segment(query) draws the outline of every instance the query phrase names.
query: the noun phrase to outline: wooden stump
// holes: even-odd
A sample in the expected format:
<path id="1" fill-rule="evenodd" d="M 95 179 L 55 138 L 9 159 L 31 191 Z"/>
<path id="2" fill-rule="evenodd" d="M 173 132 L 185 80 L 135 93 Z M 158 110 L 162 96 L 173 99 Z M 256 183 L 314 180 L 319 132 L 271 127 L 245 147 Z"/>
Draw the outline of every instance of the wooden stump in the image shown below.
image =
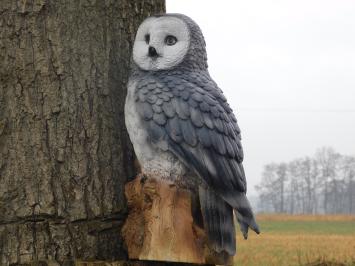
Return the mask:
<path id="1" fill-rule="evenodd" d="M 137 176 L 134 180 L 126 184 L 125 189 L 129 210 L 129 214 L 123 228 L 123 237 L 125 241 L 130 259 L 162 261 L 207 264 L 232 264 L 232 258 L 225 253 L 217 253 L 209 248 L 207 244 L 207 239 L 204 230 L 195 223 L 191 208 L 192 206 L 192 196 L 190 191 L 185 189 L 179 188 L 174 184 L 164 180 L 147 177 L 141 174 Z"/>

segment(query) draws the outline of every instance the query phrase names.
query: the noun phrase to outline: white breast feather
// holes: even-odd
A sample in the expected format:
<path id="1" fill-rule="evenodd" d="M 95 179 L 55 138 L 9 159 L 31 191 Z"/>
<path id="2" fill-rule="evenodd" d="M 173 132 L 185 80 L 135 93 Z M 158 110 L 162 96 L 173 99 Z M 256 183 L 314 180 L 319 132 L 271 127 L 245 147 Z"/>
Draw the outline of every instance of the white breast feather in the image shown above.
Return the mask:
<path id="1" fill-rule="evenodd" d="M 138 160 L 141 165 L 143 173 L 156 173 L 158 176 L 171 179 L 176 177 L 185 175 L 187 171 L 185 166 L 179 161 L 175 155 L 168 151 L 163 151 L 150 142 L 149 136 L 139 117 L 136 107 L 137 102 L 134 99 L 134 94 L 137 82 L 130 80 L 128 84 L 128 88 L 125 106 L 125 123 Z"/>

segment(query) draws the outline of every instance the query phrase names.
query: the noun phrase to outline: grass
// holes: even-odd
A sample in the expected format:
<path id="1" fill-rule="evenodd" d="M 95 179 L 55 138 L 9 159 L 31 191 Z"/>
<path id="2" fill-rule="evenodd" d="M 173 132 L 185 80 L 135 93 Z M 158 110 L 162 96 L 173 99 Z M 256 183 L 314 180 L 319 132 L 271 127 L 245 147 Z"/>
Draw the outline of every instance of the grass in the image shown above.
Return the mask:
<path id="1" fill-rule="evenodd" d="M 355 265 L 355 216 L 312 216 L 300 215 L 296 216 L 284 215 L 259 215 L 257 219 L 262 231 L 261 235 L 257 235 L 251 232 L 247 241 L 243 240 L 240 233 L 237 235 L 237 255 L 235 259 L 235 265 L 249 266 L 260 265 L 275 265 L 279 266 L 286 265 Z"/>

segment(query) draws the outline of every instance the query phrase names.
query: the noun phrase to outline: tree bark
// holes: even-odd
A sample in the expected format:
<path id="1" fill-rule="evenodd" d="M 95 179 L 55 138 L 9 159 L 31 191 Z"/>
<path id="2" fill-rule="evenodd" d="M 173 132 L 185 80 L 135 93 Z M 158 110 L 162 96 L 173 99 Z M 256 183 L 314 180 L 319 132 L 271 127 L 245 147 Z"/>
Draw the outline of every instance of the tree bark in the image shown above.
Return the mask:
<path id="1" fill-rule="evenodd" d="M 126 258 L 121 237 L 121 228 L 127 212 L 124 194 L 124 185 L 128 178 L 135 176 L 132 148 L 125 129 L 123 111 L 132 45 L 136 29 L 144 18 L 150 14 L 165 12 L 164 0 L 119 1 L 111 0 L 102 1 L 88 0 L 73 1 L 33 0 L 1 0 L 0 5 L 0 265 L 73 265 L 75 260 L 117 260 Z"/>

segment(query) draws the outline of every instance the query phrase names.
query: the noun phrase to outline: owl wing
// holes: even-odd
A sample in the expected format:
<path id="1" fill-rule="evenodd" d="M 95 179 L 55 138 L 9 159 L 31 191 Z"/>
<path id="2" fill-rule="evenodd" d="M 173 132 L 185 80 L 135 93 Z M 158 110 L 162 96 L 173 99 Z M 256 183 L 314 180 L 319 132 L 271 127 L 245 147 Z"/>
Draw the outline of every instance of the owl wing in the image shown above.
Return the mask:
<path id="1" fill-rule="evenodd" d="M 175 154 L 184 164 L 197 173 L 215 193 L 237 211 L 237 217 L 245 236 L 249 227 L 258 233 L 259 230 L 254 218 L 250 205 L 246 197 L 246 180 L 242 164 L 243 156 L 239 129 L 234 116 L 221 102 L 222 92 L 217 88 L 199 86 L 184 79 L 168 76 L 160 77 L 154 76 L 149 78 L 145 77 L 137 82 L 135 97 L 137 104 L 137 110 L 148 132 L 151 142 L 164 150 L 168 150 Z"/>

